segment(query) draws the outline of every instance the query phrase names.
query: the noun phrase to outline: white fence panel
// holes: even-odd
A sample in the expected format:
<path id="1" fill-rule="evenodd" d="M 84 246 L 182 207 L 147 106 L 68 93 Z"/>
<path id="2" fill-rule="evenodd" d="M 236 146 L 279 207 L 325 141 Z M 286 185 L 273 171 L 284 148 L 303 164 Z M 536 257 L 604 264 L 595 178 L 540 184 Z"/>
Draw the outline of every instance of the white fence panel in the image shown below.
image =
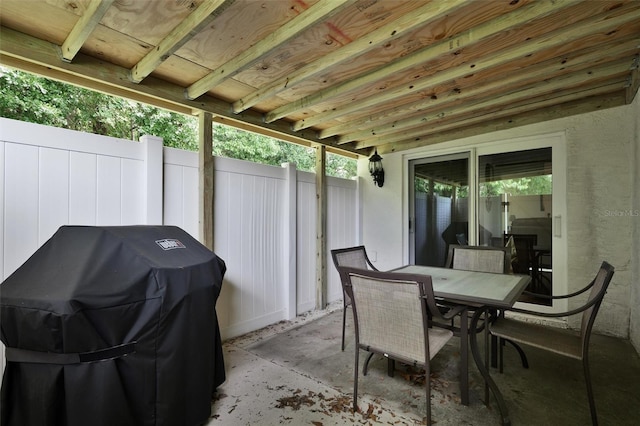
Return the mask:
<path id="1" fill-rule="evenodd" d="M 164 198 L 163 202 L 164 218 L 164 224 L 177 226 L 189 233 L 195 238 L 199 240 L 199 201 L 198 188 L 199 184 L 198 163 L 198 153 L 164 147 Z"/>
<path id="2" fill-rule="evenodd" d="M 0 122 L 0 144 L 4 153 L 0 171 L 4 181 L 4 192 L 2 200 L 3 220 L 0 230 L 0 244 L 3 253 L 0 270 L 3 280 L 18 267 L 62 225 L 125 225 L 146 223 L 146 193 L 144 184 L 144 174 L 146 169 L 154 166 L 145 163 L 146 144 L 16 121 L 2 118 Z"/>
<path id="3" fill-rule="evenodd" d="M 227 267 L 224 284 L 217 310 L 223 335 L 232 336 L 248 332 L 289 317 L 288 306 L 288 255 L 285 251 L 287 239 L 284 202 L 287 196 L 287 169 L 224 158 L 215 158 L 214 244 L 216 253 L 225 260 Z"/>
<path id="4" fill-rule="evenodd" d="M 327 184 L 327 297 L 327 301 L 332 302 L 341 299 L 343 295 L 338 273 L 333 264 L 330 252 L 332 249 L 349 247 L 359 245 L 358 214 L 357 181 L 327 177 Z"/>
<path id="5" fill-rule="evenodd" d="M 315 174 L 298 171 L 297 182 L 297 250 L 298 254 L 297 261 L 297 298 L 296 303 L 298 314 L 315 309 L 316 301 L 316 219 L 317 215 L 315 183 Z"/>
<path id="6" fill-rule="evenodd" d="M 162 147 L 160 138 L 144 136 L 139 143 L 0 118 L 0 271 L 3 280 L 17 268 L 62 225 L 119 225 L 164 223 L 181 227 L 195 237 L 199 237 L 198 153 Z M 224 158 L 215 158 L 214 245 L 216 253 L 225 260 L 228 270 L 217 307 L 223 339 L 240 335 L 315 308 L 316 199 L 314 174 L 296 171 L 295 166 L 275 167 Z M 359 223 L 356 181 L 328 178 L 328 249 L 357 244 Z M 342 298 L 341 287 L 328 253 L 328 301 Z"/>

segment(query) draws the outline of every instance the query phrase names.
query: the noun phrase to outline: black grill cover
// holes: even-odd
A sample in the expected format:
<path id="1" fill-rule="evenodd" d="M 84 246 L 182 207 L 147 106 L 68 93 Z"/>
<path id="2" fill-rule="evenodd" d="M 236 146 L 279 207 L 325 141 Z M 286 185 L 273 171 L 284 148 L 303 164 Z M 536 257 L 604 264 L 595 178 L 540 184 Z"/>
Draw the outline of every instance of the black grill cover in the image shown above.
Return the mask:
<path id="1" fill-rule="evenodd" d="M 97 227 L 64 226 L 15 272 L 0 285 L 0 312 L 1 340 L 6 346 L 7 363 L 2 383 L 0 412 L 2 426 L 57 425 L 87 426 L 92 425 L 199 425 L 209 420 L 212 393 L 225 379 L 221 342 L 215 308 L 226 268 L 223 261 L 180 228 L 167 226 Z"/>

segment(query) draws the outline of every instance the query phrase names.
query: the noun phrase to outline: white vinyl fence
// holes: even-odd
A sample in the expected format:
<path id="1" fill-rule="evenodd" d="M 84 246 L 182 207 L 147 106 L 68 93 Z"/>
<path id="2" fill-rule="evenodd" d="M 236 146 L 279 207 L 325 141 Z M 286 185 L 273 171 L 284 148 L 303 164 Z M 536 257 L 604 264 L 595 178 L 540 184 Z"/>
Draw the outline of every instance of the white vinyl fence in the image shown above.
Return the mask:
<path id="1" fill-rule="evenodd" d="M 157 224 L 176 225 L 198 238 L 198 153 L 162 147 L 161 138 L 146 136 L 135 142 L 0 118 L 0 272 L 2 281 L 16 269 L 62 225 L 114 225 Z M 215 157 L 214 250 L 226 263 L 227 271 L 217 310 L 223 338 L 234 337 L 315 308 L 315 275 L 316 213 L 315 178 L 313 174 L 297 171 L 294 165 L 275 167 L 237 160 Z M 357 181 L 328 177 L 327 249 L 356 245 L 360 239 L 359 203 Z M 328 301 L 336 301 L 342 297 L 341 287 L 333 265 L 328 263 Z"/>

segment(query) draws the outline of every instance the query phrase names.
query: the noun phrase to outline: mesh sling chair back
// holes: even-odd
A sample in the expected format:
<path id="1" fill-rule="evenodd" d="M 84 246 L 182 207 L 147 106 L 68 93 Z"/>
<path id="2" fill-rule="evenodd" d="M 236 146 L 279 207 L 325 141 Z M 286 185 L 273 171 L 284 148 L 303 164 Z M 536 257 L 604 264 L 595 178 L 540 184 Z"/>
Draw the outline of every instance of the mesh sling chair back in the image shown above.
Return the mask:
<path id="1" fill-rule="evenodd" d="M 362 245 L 351 247 L 331 250 L 332 259 L 336 268 L 343 267 L 351 267 L 361 269 L 367 269 L 377 271 L 377 268 L 372 264 L 367 255 L 365 247 Z M 341 282 L 343 289 L 343 308 L 342 337 L 341 348 L 343 352 L 345 348 L 345 333 L 346 315 L 347 307 L 351 305 L 351 301 L 344 289 L 344 281 L 341 276 Z"/>
<path id="2" fill-rule="evenodd" d="M 508 318 L 498 318 L 496 322 L 489 327 L 492 335 L 507 339 L 564 356 L 582 361 L 592 422 L 593 425 L 597 425 L 597 416 L 591 380 L 588 360 L 590 336 L 595 319 L 614 272 L 614 267 L 605 261 L 601 265 L 593 281 L 581 290 L 564 296 L 556 296 L 552 298 L 570 298 L 585 293 L 590 290 L 588 298 L 580 307 L 562 313 L 542 313 L 513 308 L 508 310 L 543 318 L 558 317 L 564 317 L 581 314 L 581 325 L 579 335 L 569 331 Z M 502 353 L 500 359 L 502 371 Z"/>
<path id="3" fill-rule="evenodd" d="M 451 245 L 449 249 L 446 267 L 455 269 L 480 272 L 499 273 L 508 273 L 510 269 L 510 255 L 507 249 L 498 247 Z"/>
<path id="4" fill-rule="evenodd" d="M 439 316 L 433 293 L 431 277 L 422 275 L 405 274 L 390 272 L 382 272 L 340 267 L 339 271 L 345 282 L 345 290 L 351 299 L 354 318 L 356 343 L 354 373 L 354 392 L 353 409 L 357 411 L 358 369 L 360 349 L 379 354 L 407 364 L 425 368 L 426 406 L 427 424 L 431 424 L 430 383 L 430 375 L 429 360 L 439 352 L 454 334 L 449 330 L 430 327 L 430 313 Z"/>

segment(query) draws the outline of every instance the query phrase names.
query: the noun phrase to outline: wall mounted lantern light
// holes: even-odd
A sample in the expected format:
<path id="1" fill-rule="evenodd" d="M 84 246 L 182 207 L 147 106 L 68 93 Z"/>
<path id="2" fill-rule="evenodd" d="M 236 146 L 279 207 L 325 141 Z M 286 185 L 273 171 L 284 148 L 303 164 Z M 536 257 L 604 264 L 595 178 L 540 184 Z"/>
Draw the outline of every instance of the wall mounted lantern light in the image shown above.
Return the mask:
<path id="1" fill-rule="evenodd" d="M 370 173 L 373 178 L 374 184 L 378 186 L 378 187 L 382 187 L 384 183 L 384 170 L 382 164 L 382 157 L 377 154 L 377 148 L 374 153 L 369 159 L 369 169 Z"/>

